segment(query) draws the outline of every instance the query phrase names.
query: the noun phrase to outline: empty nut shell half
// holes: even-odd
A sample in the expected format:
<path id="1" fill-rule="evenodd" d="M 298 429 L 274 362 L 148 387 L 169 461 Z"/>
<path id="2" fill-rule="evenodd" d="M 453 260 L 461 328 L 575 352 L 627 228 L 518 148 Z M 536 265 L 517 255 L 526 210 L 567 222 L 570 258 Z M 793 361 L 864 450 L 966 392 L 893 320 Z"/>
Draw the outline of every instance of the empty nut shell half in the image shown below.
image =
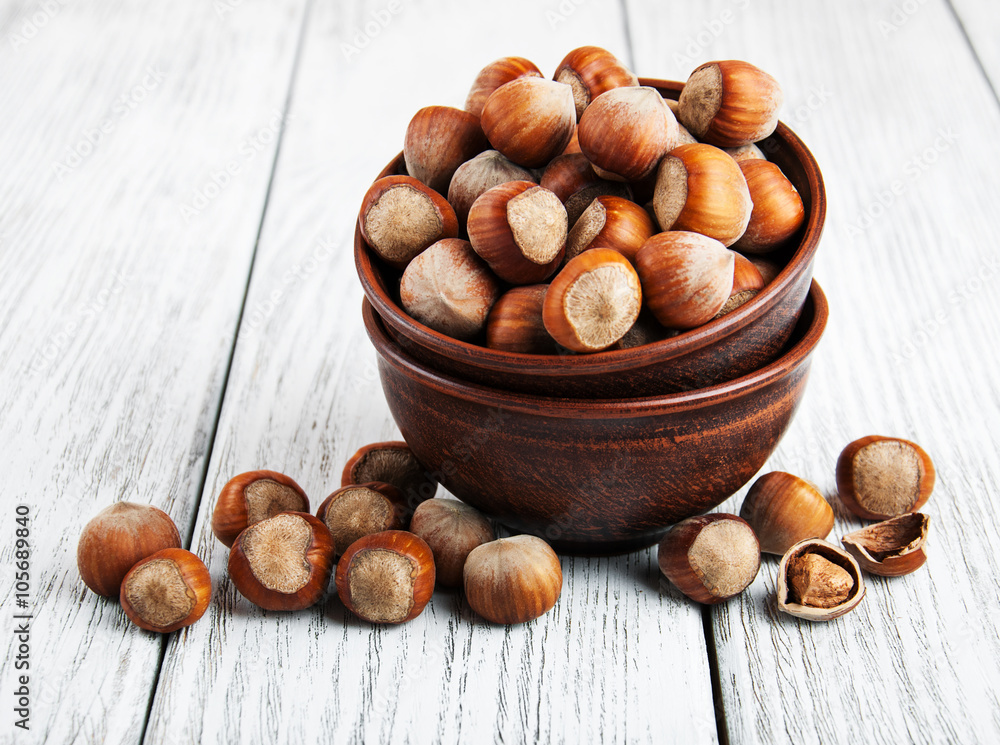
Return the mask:
<path id="1" fill-rule="evenodd" d="M 846 535 L 841 540 L 847 552 L 851 554 L 865 571 L 876 575 L 890 577 L 906 575 L 921 567 L 926 561 L 925 544 L 929 528 L 929 517 L 920 513 L 908 513 L 864 528 Z"/>
<path id="2" fill-rule="evenodd" d="M 866 590 L 859 563 L 846 552 L 825 541 L 817 539 L 807 539 L 792 546 L 784 555 L 779 565 L 777 581 L 777 605 L 782 612 L 811 621 L 830 621 L 852 611 L 863 599 Z"/>

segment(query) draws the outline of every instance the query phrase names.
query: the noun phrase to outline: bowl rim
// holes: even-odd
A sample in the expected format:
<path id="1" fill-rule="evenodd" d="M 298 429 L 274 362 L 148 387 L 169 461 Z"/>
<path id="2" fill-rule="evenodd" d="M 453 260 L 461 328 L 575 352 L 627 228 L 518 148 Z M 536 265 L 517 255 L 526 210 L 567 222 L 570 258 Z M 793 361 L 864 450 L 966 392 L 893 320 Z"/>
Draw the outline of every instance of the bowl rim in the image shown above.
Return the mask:
<path id="1" fill-rule="evenodd" d="M 827 198 L 824 181 L 817 162 L 802 140 L 780 120 L 773 136 L 783 141 L 794 157 L 803 167 L 811 196 L 811 207 L 800 242 L 788 262 L 779 273 L 756 297 L 722 317 L 671 338 L 627 349 L 612 349 L 585 355 L 542 355 L 495 350 L 449 337 L 411 318 L 384 290 L 360 231 L 356 222 L 354 244 L 356 270 L 366 296 L 387 325 L 420 346 L 450 359 L 494 372 L 547 377 L 600 374 L 661 363 L 702 349 L 753 323 L 768 313 L 809 268 L 816 253 L 825 223 Z M 639 84 L 657 89 L 666 98 L 676 98 L 684 84 L 680 82 L 640 77 Z M 395 173 L 403 157 L 401 151 L 382 171 L 377 178 Z"/>
<path id="2" fill-rule="evenodd" d="M 501 411 L 560 418 L 607 419 L 628 418 L 689 410 L 722 403 L 759 390 L 788 375 L 808 360 L 822 336 L 829 317 L 829 306 L 824 292 L 816 281 L 812 280 L 802 315 L 813 314 L 808 326 L 800 338 L 778 358 L 764 367 L 730 381 L 689 391 L 644 397 L 608 399 L 582 399 L 551 397 L 512 392 L 465 381 L 432 369 L 420 363 L 407 354 L 387 335 L 384 322 L 366 297 L 362 304 L 362 313 L 366 330 L 379 355 L 403 373 L 440 392 L 473 403 L 494 407 Z"/>

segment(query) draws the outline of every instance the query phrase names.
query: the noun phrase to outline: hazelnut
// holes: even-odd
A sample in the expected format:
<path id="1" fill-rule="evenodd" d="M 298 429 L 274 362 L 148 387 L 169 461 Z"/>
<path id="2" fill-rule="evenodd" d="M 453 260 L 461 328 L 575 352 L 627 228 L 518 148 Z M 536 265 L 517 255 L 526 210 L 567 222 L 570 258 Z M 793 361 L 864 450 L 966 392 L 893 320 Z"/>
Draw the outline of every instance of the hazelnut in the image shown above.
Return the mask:
<path id="1" fill-rule="evenodd" d="M 846 551 L 854 557 L 862 569 L 876 575 L 890 577 L 906 575 L 921 567 L 926 562 L 925 544 L 929 527 L 929 517 L 920 513 L 907 513 L 847 534 L 841 539 Z"/>
<path id="2" fill-rule="evenodd" d="M 337 566 L 336 583 L 340 599 L 349 610 L 363 619 L 373 623 L 401 623 L 417 617 L 423 610 L 432 595 L 436 573 L 432 551 L 425 541 L 412 533 L 393 530 L 365 536 L 349 546 Z"/>
<path id="3" fill-rule="evenodd" d="M 317 516 L 331 532 L 336 556 L 342 554 L 347 547 L 365 535 L 404 528 L 409 517 L 405 500 L 400 490 L 391 484 L 380 482 L 344 486 L 330 494 L 319 507 Z"/>
<path id="4" fill-rule="evenodd" d="M 578 127 L 574 127 L 573 134 L 568 144 L 563 150 L 561 154 L 582 154 L 579 144 L 578 133 Z"/>
<path id="5" fill-rule="evenodd" d="M 486 102 L 490 95 L 499 87 L 520 77 L 543 77 L 541 72 L 533 62 L 521 57 L 511 56 L 498 59 L 486 66 L 477 74 L 466 100 L 465 110 L 480 118 Z"/>
<path id="6" fill-rule="evenodd" d="M 565 209 L 555 194 L 545 188 L 528 181 L 513 181 L 489 189 L 476 200 L 469 212 L 468 231 L 472 247 L 500 278 L 513 284 L 535 284 L 543 281 L 555 272 L 564 255 L 567 232 L 567 218 Z"/>
<path id="7" fill-rule="evenodd" d="M 556 69 L 554 79 L 571 87 L 576 107 L 577 121 L 581 117 L 588 105 L 600 95 L 614 88 L 639 85 L 637 77 L 609 51 L 595 46 L 585 46 L 570 51 Z"/>
<path id="8" fill-rule="evenodd" d="M 283 474 L 267 470 L 255 470 L 233 477 L 223 488 L 214 507 L 211 526 L 214 534 L 225 546 L 231 547 L 237 536 L 249 525 L 283 512 L 308 512 L 310 508 L 306 494 L 294 480 Z"/>
<path id="9" fill-rule="evenodd" d="M 760 147 L 754 143 L 750 143 L 738 147 L 726 148 L 722 148 L 724 152 L 731 156 L 738 164 L 748 160 L 756 160 L 754 159 L 767 160 Z"/>
<path id="10" fill-rule="evenodd" d="M 267 610 L 285 611 L 300 610 L 310 607 L 321 599 L 328 585 L 334 562 L 334 545 L 330 532 L 320 520 L 308 513 L 286 512 L 250 525 L 237 538 L 232 547 L 228 562 L 228 570 L 233 583 L 239 592 L 252 603 Z"/>
<path id="11" fill-rule="evenodd" d="M 482 544 L 495 540 L 494 532 L 490 524 L 480 512 L 470 506 L 456 500 L 436 498 L 422 503 L 414 513 L 409 530 L 425 541 L 432 550 L 438 584 L 449 587 L 461 587 L 463 582 L 463 571 L 469 553 Z"/>
<path id="12" fill-rule="evenodd" d="M 648 309 L 644 307 L 635 322 L 626 334 L 620 339 L 615 348 L 622 349 L 629 349 L 657 342 L 676 336 L 679 332 L 675 330 L 666 328 L 659 323 Z"/>
<path id="13" fill-rule="evenodd" d="M 566 256 L 568 260 L 593 247 L 609 248 L 618 251 L 634 264 L 636 253 L 649 238 L 657 232 L 656 226 L 644 208 L 626 199 L 608 195 L 600 195 L 595 198 L 575 223 L 568 234 Z"/>
<path id="14" fill-rule="evenodd" d="M 804 222 L 805 214 L 801 196 L 776 164 L 766 160 L 752 159 L 738 163 L 745 178 L 753 205 L 749 221 L 743 235 L 734 243 L 734 248 L 750 253 L 765 253 L 773 250 L 792 238 Z"/>
<path id="15" fill-rule="evenodd" d="M 635 264 L 649 308 L 660 323 L 670 328 L 687 329 L 696 327 L 712 319 L 721 309 L 731 294 L 735 268 L 735 254 L 715 239 L 696 233 L 680 231 L 673 231 L 656 234 L 646 242 L 636 255 Z"/>
<path id="16" fill-rule="evenodd" d="M 459 109 L 445 106 L 429 106 L 419 110 L 410 121 L 405 134 L 403 152 L 407 173 L 440 194 L 447 193 L 454 172 L 460 165 L 487 148 L 488 144 L 477 116 Z"/>
<path id="17" fill-rule="evenodd" d="M 781 271 L 782 267 L 773 261 L 753 255 L 745 257 L 757 268 L 764 282 L 765 286 L 771 283 Z"/>
<path id="18" fill-rule="evenodd" d="M 385 482 L 397 487 L 403 494 L 411 512 L 420 503 L 435 496 L 438 484 L 404 441 L 389 441 L 369 444 L 359 449 L 346 463 L 342 474 L 341 485 L 375 482 Z"/>
<path id="19" fill-rule="evenodd" d="M 550 284 L 543 303 L 543 323 L 549 334 L 561 345 L 575 352 L 594 352 L 607 348 L 621 339 L 636 321 L 641 307 L 642 295 L 639 278 L 629 261 L 620 253 L 611 249 L 595 248 L 583 252 L 569 261 Z"/>
<path id="20" fill-rule="evenodd" d="M 621 182 L 610 181 L 598 176 L 589 160 L 581 153 L 566 153 L 553 159 L 544 170 L 539 184 L 554 193 L 564 205 L 567 212 L 568 226 L 572 227 L 583 212 L 596 197 L 603 195 L 617 196 L 626 199 L 631 198 L 632 192 L 628 185 Z"/>
<path id="21" fill-rule="evenodd" d="M 458 219 L 451 205 L 439 194 L 411 176 L 388 176 L 378 180 L 370 187 L 363 200 L 358 220 L 359 230 L 366 243 L 379 257 L 396 268 L 403 268 L 417 255 L 438 240 L 457 237 L 459 228 Z"/>
<path id="22" fill-rule="evenodd" d="M 523 623 L 540 617 L 554 606 L 562 590 L 562 571 L 558 557 L 549 545 L 541 539 L 531 535 L 518 535 L 510 538 L 500 539 L 478 546 L 469 553 L 464 566 L 464 588 L 467 600 L 473 611 L 487 620 L 499 624 Z"/>
<path id="23" fill-rule="evenodd" d="M 901 439 L 878 436 L 869 436 L 852 442 L 842 452 L 836 465 L 836 476 L 839 495 L 845 506 L 854 514 L 865 519 L 882 520 L 918 510 L 926 503 L 934 487 L 935 471 L 932 461 L 925 451 L 913 442 Z"/>
<path id="24" fill-rule="evenodd" d="M 742 592 L 756 578 L 760 564 L 760 551 L 755 533 L 746 522 L 737 516 L 723 513 L 714 513 L 684 520 L 674 526 L 662 539 L 658 548 L 658 564 L 664 576 L 688 598 L 703 604 L 716 604 L 727 600 Z"/>
<path id="25" fill-rule="evenodd" d="M 613 89 L 602 95 L 589 106 L 580 119 L 578 135 L 581 149 L 594 166 L 599 176 L 621 181 L 638 181 L 652 173 L 661 159 L 677 142 L 678 133 L 676 120 L 657 91 L 650 87 L 624 87 Z"/>
<path id="26" fill-rule="evenodd" d="M 696 232 L 712 237 L 729 246 L 736 242 L 743 234 L 750 219 L 753 205 L 745 179 L 737 163 L 729 156 L 716 147 L 701 143 L 679 146 L 664 157 L 658 168 L 653 203 L 658 222 L 664 230 L 683 230 Z"/>
<path id="27" fill-rule="evenodd" d="M 778 112 L 783 100 L 781 88 L 774 78 L 753 65 L 741 61 L 730 60 L 705 63 L 693 71 L 679 96 L 679 120 L 699 140 L 721 147 L 737 147 L 762 140 L 774 132 L 778 119 Z"/>
<path id="28" fill-rule="evenodd" d="M 466 224 L 471 206 L 479 196 L 492 187 L 512 181 L 525 181 L 534 182 L 535 178 L 529 170 L 517 165 L 495 150 L 486 150 L 458 167 L 452 179 L 448 193 L 448 200 L 454 209 L 461 225 Z"/>
<path id="29" fill-rule="evenodd" d="M 857 607 L 865 595 L 865 586 L 857 562 L 848 554 L 827 542 L 817 539 L 807 539 L 792 546 L 784 555 L 779 565 L 777 581 L 777 601 L 779 610 L 794 616 L 812 621 L 828 621 L 843 615 Z"/>
<path id="30" fill-rule="evenodd" d="M 535 354 L 552 354 L 557 352 L 557 345 L 545 328 L 543 320 L 543 304 L 548 285 L 542 284 L 514 287 L 503 294 L 494 305 L 487 320 L 486 333 L 486 346 L 492 349 L 511 352 Z"/>
<path id="31" fill-rule="evenodd" d="M 181 548 L 168 548 L 157 552 L 135 564 L 122 581 L 120 593 L 120 603 L 128 618 L 139 627 L 149 631 L 168 633 L 193 624 L 203 616 L 209 604 L 211 596 L 211 578 L 207 566 L 194 554 Z"/>
<path id="32" fill-rule="evenodd" d="M 758 538 L 762 552 L 783 555 L 792 545 L 809 538 L 825 539 L 834 526 L 834 514 L 831 506 L 818 490 L 810 483 L 792 474 L 775 471 L 759 477 L 749 490 L 741 508 L 740 515 L 754 530 Z"/>
<path id="33" fill-rule="evenodd" d="M 721 317 L 735 310 L 755 298 L 765 286 L 764 279 L 757 267 L 747 258 L 738 253 L 734 252 L 734 278 L 733 287 L 729 297 L 715 318 Z"/>
<path id="34" fill-rule="evenodd" d="M 181 547 L 181 540 L 176 525 L 166 513 L 155 507 L 127 502 L 118 502 L 104 509 L 88 522 L 81 534 L 77 550 L 77 563 L 81 578 L 88 588 L 97 594 L 107 597 L 118 597 L 124 577 L 137 562 L 163 549 Z"/>
<path id="35" fill-rule="evenodd" d="M 400 284 L 401 303 L 408 314 L 430 328 L 457 339 L 471 339 L 483 330 L 489 311 L 500 293 L 500 286 L 486 264 L 477 256 L 469 242 L 459 239 L 444 239 L 432 245 L 412 260 L 403 273 Z"/>
<path id="36" fill-rule="evenodd" d="M 519 165 L 531 168 L 542 167 L 564 150 L 572 136 L 576 120 L 572 89 L 567 85 L 537 77 L 521 77 L 501 86 L 488 97 L 481 116 L 482 128 L 494 148 Z"/>

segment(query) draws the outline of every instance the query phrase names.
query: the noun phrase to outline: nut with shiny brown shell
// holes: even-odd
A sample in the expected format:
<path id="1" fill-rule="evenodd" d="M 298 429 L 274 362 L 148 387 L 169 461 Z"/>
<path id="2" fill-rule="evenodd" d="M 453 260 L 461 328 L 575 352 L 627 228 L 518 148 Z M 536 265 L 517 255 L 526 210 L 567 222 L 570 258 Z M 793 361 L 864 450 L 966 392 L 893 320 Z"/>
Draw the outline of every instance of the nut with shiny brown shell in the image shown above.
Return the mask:
<path id="1" fill-rule="evenodd" d="M 657 232 L 657 227 L 644 208 L 627 199 L 608 195 L 600 195 L 595 198 L 572 227 L 567 238 L 566 259 L 570 259 L 591 248 L 608 248 L 618 251 L 634 264 L 635 255 L 645 242 Z"/>
<path id="2" fill-rule="evenodd" d="M 740 510 L 740 516 L 754 529 L 763 552 L 782 556 L 792 545 L 809 538 L 825 539 L 833 528 L 834 516 L 832 507 L 817 489 L 807 481 L 789 473 L 777 471 L 760 476 L 750 488 Z"/>
<path id="3" fill-rule="evenodd" d="M 498 88 L 487 100 L 481 116 L 482 128 L 493 147 L 515 163 L 528 168 L 541 168 L 564 150 L 572 137 L 576 121 L 573 93 L 569 86 L 539 77 L 520 77 Z"/>
<path id="4" fill-rule="evenodd" d="M 429 106 L 421 109 L 411 119 L 405 134 L 403 150 L 407 173 L 440 194 L 447 194 L 454 171 L 463 163 L 489 147 L 478 117 L 466 111 L 446 106 Z"/>
<path id="5" fill-rule="evenodd" d="M 762 140 L 774 132 L 783 98 L 780 86 L 773 77 L 751 64 L 736 60 L 703 63 L 692 72 L 679 97 L 679 120 L 699 140 L 721 147 L 737 147 Z"/>
<path id="6" fill-rule="evenodd" d="M 432 245 L 412 260 L 403 273 L 400 283 L 400 301 L 407 313 L 416 320 L 433 329 L 456 339 L 469 340 L 484 329 L 489 312 L 500 293 L 500 285 L 486 263 L 478 256 L 469 242 L 459 239 L 444 239 Z"/>
<path id="7" fill-rule="evenodd" d="M 497 59 L 484 67 L 477 75 L 472 85 L 465 104 L 465 110 L 480 118 L 486 102 L 490 95 L 499 87 L 520 77 L 543 77 L 542 73 L 534 63 L 522 57 L 509 56 Z"/>
<path id="8" fill-rule="evenodd" d="M 750 526 L 738 516 L 724 513 L 715 513 L 686 519 L 676 524 L 662 539 L 658 548 L 658 565 L 664 576 L 688 598 L 703 604 L 717 604 L 732 598 L 747 588 L 758 574 L 760 563 L 760 550 L 756 536 Z"/>
<path id="9" fill-rule="evenodd" d="M 359 232 L 373 252 L 392 266 L 402 269 L 417 255 L 438 240 L 457 237 L 459 229 L 458 219 L 453 208 L 442 196 L 416 179 L 409 176 L 396 175 L 380 178 L 369 188 L 362 202 L 358 220 Z"/>
<path id="10" fill-rule="evenodd" d="M 363 484 L 354 484 L 341 487 L 329 495 L 318 508 L 317 516 L 330 531 L 334 543 L 335 555 L 340 555 L 353 543 L 360 538 L 374 533 L 405 528 L 410 519 L 403 493 L 396 486 L 383 482 L 370 482 Z"/>
<path id="11" fill-rule="evenodd" d="M 879 436 L 869 436 L 854 441 L 843 450 L 837 462 L 836 475 L 839 494 L 842 502 L 854 514 L 864 519 L 883 520 L 910 512 L 918 511 L 928 500 L 935 483 L 935 470 L 929 455 L 915 443 L 903 439 Z"/>
<path id="12" fill-rule="evenodd" d="M 627 258 L 615 250 L 595 247 L 586 251 L 570 260 L 549 285 L 543 304 L 543 321 L 546 331 L 562 346 L 575 352 L 594 352 L 608 348 L 620 340 L 630 329 L 638 317 L 641 308 L 642 291 L 638 275 Z"/>
<path id="13" fill-rule="evenodd" d="M 566 208 L 569 227 L 573 227 L 580 216 L 595 198 L 602 195 L 616 196 L 625 199 L 631 199 L 632 193 L 628 184 L 608 180 L 598 176 L 590 162 L 581 152 L 564 154 L 556 157 L 546 166 L 539 184 L 554 193 Z"/>
<path id="14" fill-rule="evenodd" d="M 543 318 L 543 307 L 548 285 L 540 284 L 514 287 L 502 295 L 494 305 L 487 320 L 486 333 L 486 346 L 491 349 L 528 354 L 554 354 L 559 350 L 557 345 L 545 328 Z"/>
<path id="15" fill-rule="evenodd" d="M 661 159 L 678 141 L 677 123 L 658 90 L 643 86 L 615 88 L 602 95 L 589 105 L 580 120 L 578 134 L 581 149 L 601 176 L 619 181 L 640 181 L 652 173 Z"/>
<path id="16" fill-rule="evenodd" d="M 91 591 L 106 597 L 119 597 L 122 581 L 132 567 L 139 561 L 163 549 L 181 547 L 181 539 L 175 523 L 164 511 L 152 506 L 122 501 L 105 508 L 88 522 L 81 533 L 77 549 L 77 565 L 82 580 Z"/>
<path id="17" fill-rule="evenodd" d="M 807 539 L 792 546 L 783 556 L 779 566 L 777 580 L 777 605 L 782 612 L 811 621 L 830 621 L 852 611 L 863 599 L 866 589 L 859 565 L 854 558 L 842 550 L 820 539 Z"/>
<path id="18" fill-rule="evenodd" d="M 764 288 L 766 284 L 760 271 L 752 262 L 741 254 L 735 252 L 734 278 L 733 287 L 729 297 L 715 318 L 721 317 L 735 310 L 750 301 Z"/>
<path id="19" fill-rule="evenodd" d="M 336 582 L 339 597 L 348 609 L 361 618 L 373 623 L 402 623 L 413 619 L 421 613 L 432 596 L 436 577 L 436 571 L 432 550 L 424 540 L 410 532 L 392 530 L 365 536 L 349 546 L 337 565 Z"/>
<path id="20" fill-rule="evenodd" d="M 472 610 L 489 621 L 499 624 L 523 623 L 540 617 L 554 606 L 561 593 L 563 579 L 561 567 L 558 557 L 549 545 L 540 538 L 529 535 L 518 535 L 483 544 L 472 550 L 466 560 L 464 570 L 464 588 L 467 600 Z"/>
<path id="21" fill-rule="evenodd" d="M 926 561 L 925 545 L 930 523 L 929 517 L 920 513 L 908 513 L 866 527 L 843 536 L 841 540 L 847 552 L 855 558 L 863 570 L 879 576 L 892 577 L 909 574 L 921 567 Z"/>
<path id="22" fill-rule="evenodd" d="M 653 201 L 657 221 L 664 230 L 680 230 L 697 232 L 715 238 L 727 246 L 733 245 L 744 233 L 751 217 L 753 205 L 747 184 L 738 164 L 728 155 L 715 146 L 700 143 L 680 146 L 670 151 L 659 164 Z"/>
<path id="23" fill-rule="evenodd" d="M 731 294 L 735 269 L 735 254 L 727 249 L 717 240 L 697 233 L 682 231 L 671 231 L 657 234 L 650 238 L 637 253 L 635 264 L 641 283 L 647 306 L 661 324 L 669 328 L 684 329 L 694 328 L 712 319 L 721 309 Z"/>
<path id="24" fill-rule="evenodd" d="M 547 189 L 531 182 L 513 181 L 489 189 L 476 200 L 469 212 L 468 231 L 473 249 L 501 279 L 512 284 L 536 284 L 544 281 L 556 271 L 564 255 L 567 233 L 567 221 L 566 210 L 556 195 Z"/>
<path id="25" fill-rule="evenodd" d="M 368 444 L 361 448 L 348 459 L 342 472 L 341 485 L 375 482 L 384 482 L 394 485 L 402 492 L 411 511 L 421 502 L 434 497 L 437 491 L 438 485 L 428 469 L 423 465 L 404 441 L 386 441 Z"/>
<path id="26" fill-rule="evenodd" d="M 251 525 L 238 536 L 231 549 L 228 564 L 229 574 L 238 591 L 252 603 L 267 610 L 290 611 L 305 609 L 317 603 L 326 591 L 334 563 L 334 545 L 329 531 L 319 519 L 307 513 L 285 512 Z"/>
<path id="27" fill-rule="evenodd" d="M 469 553 L 480 545 L 495 540 L 495 535 L 491 525 L 479 511 L 457 500 L 437 498 L 424 502 L 415 511 L 410 527 L 411 532 L 420 537 L 429 545 L 433 553 L 438 584 L 448 587 L 462 587 L 464 566 Z"/>
<path id="28" fill-rule="evenodd" d="M 203 562 L 193 553 L 179 548 L 168 548 L 153 554 L 134 565 L 122 582 L 120 593 L 121 606 L 131 621 L 144 630 L 162 633 L 168 633 L 193 624 L 203 616 L 208 607 L 212 592 L 210 573 Z"/>
<path id="29" fill-rule="evenodd" d="M 228 481 L 221 491 L 213 511 L 211 527 L 218 540 L 228 547 L 232 546 L 237 536 L 248 526 L 282 512 L 310 512 L 309 500 L 303 489 L 291 478 L 283 474 L 268 470 L 256 470 L 237 475 Z"/>
<path id="30" fill-rule="evenodd" d="M 454 209 L 461 225 L 466 225 L 470 208 L 477 198 L 490 188 L 512 181 L 536 181 L 532 172 L 512 162 L 496 150 L 486 150 L 459 166 L 452 179 L 448 192 L 448 200 Z"/>
<path id="31" fill-rule="evenodd" d="M 600 95 L 614 88 L 638 85 L 638 79 L 628 68 L 606 49 L 594 46 L 583 46 L 569 52 L 555 70 L 554 80 L 571 86 L 576 107 L 577 121 L 581 117 L 589 104 Z"/>
<path id="32" fill-rule="evenodd" d="M 794 236 L 806 219 L 802 200 L 798 192 L 776 164 L 759 158 L 741 161 L 739 166 L 745 178 L 753 205 L 749 221 L 743 234 L 732 247 L 747 253 L 767 253 L 781 246 Z"/>

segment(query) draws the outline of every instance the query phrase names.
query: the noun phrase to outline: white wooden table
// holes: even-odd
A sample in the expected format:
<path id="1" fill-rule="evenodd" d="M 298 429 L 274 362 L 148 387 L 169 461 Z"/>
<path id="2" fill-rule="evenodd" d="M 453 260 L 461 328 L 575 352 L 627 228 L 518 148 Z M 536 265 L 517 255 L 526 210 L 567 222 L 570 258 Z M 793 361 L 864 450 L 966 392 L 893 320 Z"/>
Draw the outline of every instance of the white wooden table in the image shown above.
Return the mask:
<path id="1" fill-rule="evenodd" d="M 0 743 L 524 742 L 979 743 L 1000 741 L 1000 537 L 998 509 L 1000 198 L 1000 17 L 992 0 L 715 0 L 708 2 L 517 0 L 489 4 L 455 0 L 172 0 L 3 0 L 0 9 L 0 457 L 3 469 L 0 527 L 0 630 L 10 646 L 0 666 Z M 748 593 L 715 610 L 690 605 L 659 580 L 653 549 L 611 559 L 564 558 L 565 589 L 554 611 L 533 624 L 503 629 L 478 622 L 458 594 L 438 593 L 421 617 L 401 627 L 375 628 L 350 618 L 336 598 L 298 615 L 262 612 L 240 597 L 225 576 L 226 553 L 208 527 L 216 493 L 231 475 L 260 466 L 291 474 L 317 503 L 338 484 L 343 461 L 363 443 L 396 437 L 362 325 L 351 247 L 356 212 L 367 183 L 400 148 L 406 123 L 416 108 L 433 103 L 461 105 L 474 72 L 501 54 L 526 55 L 550 73 L 566 50 L 590 42 L 611 48 L 643 75 L 683 80 L 698 61 L 745 57 L 777 76 L 787 93 L 783 118 L 804 138 L 825 170 L 831 209 L 816 268 L 833 310 L 804 404 L 767 468 L 797 472 L 833 495 L 835 458 L 847 441 L 872 432 L 906 437 L 922 443 L 938 465 L 929 562 L 911 577 L 871 583 L 860 609 L 835 623 L 813 625 L 777 614 L 773 598 L 776 562 L 768 559 Z M 212 573 L 217 593 L 204 620 L 164 638 L 132 627 L 117 604 L 85 591 L 75 568 L 79 530 L 94 513 L 121 498 L 167 509 Z M 30 613 L 30 732 L 15 728 L 18 643 L 14 615 Z M 28 507 L 32 550 L 27 610 L 16 607 L 14 539 L 17 504 Z M 859 525 L 836 501 L 836 537 Z M 741 494 L 720 509 L 738 511 Z"/>

